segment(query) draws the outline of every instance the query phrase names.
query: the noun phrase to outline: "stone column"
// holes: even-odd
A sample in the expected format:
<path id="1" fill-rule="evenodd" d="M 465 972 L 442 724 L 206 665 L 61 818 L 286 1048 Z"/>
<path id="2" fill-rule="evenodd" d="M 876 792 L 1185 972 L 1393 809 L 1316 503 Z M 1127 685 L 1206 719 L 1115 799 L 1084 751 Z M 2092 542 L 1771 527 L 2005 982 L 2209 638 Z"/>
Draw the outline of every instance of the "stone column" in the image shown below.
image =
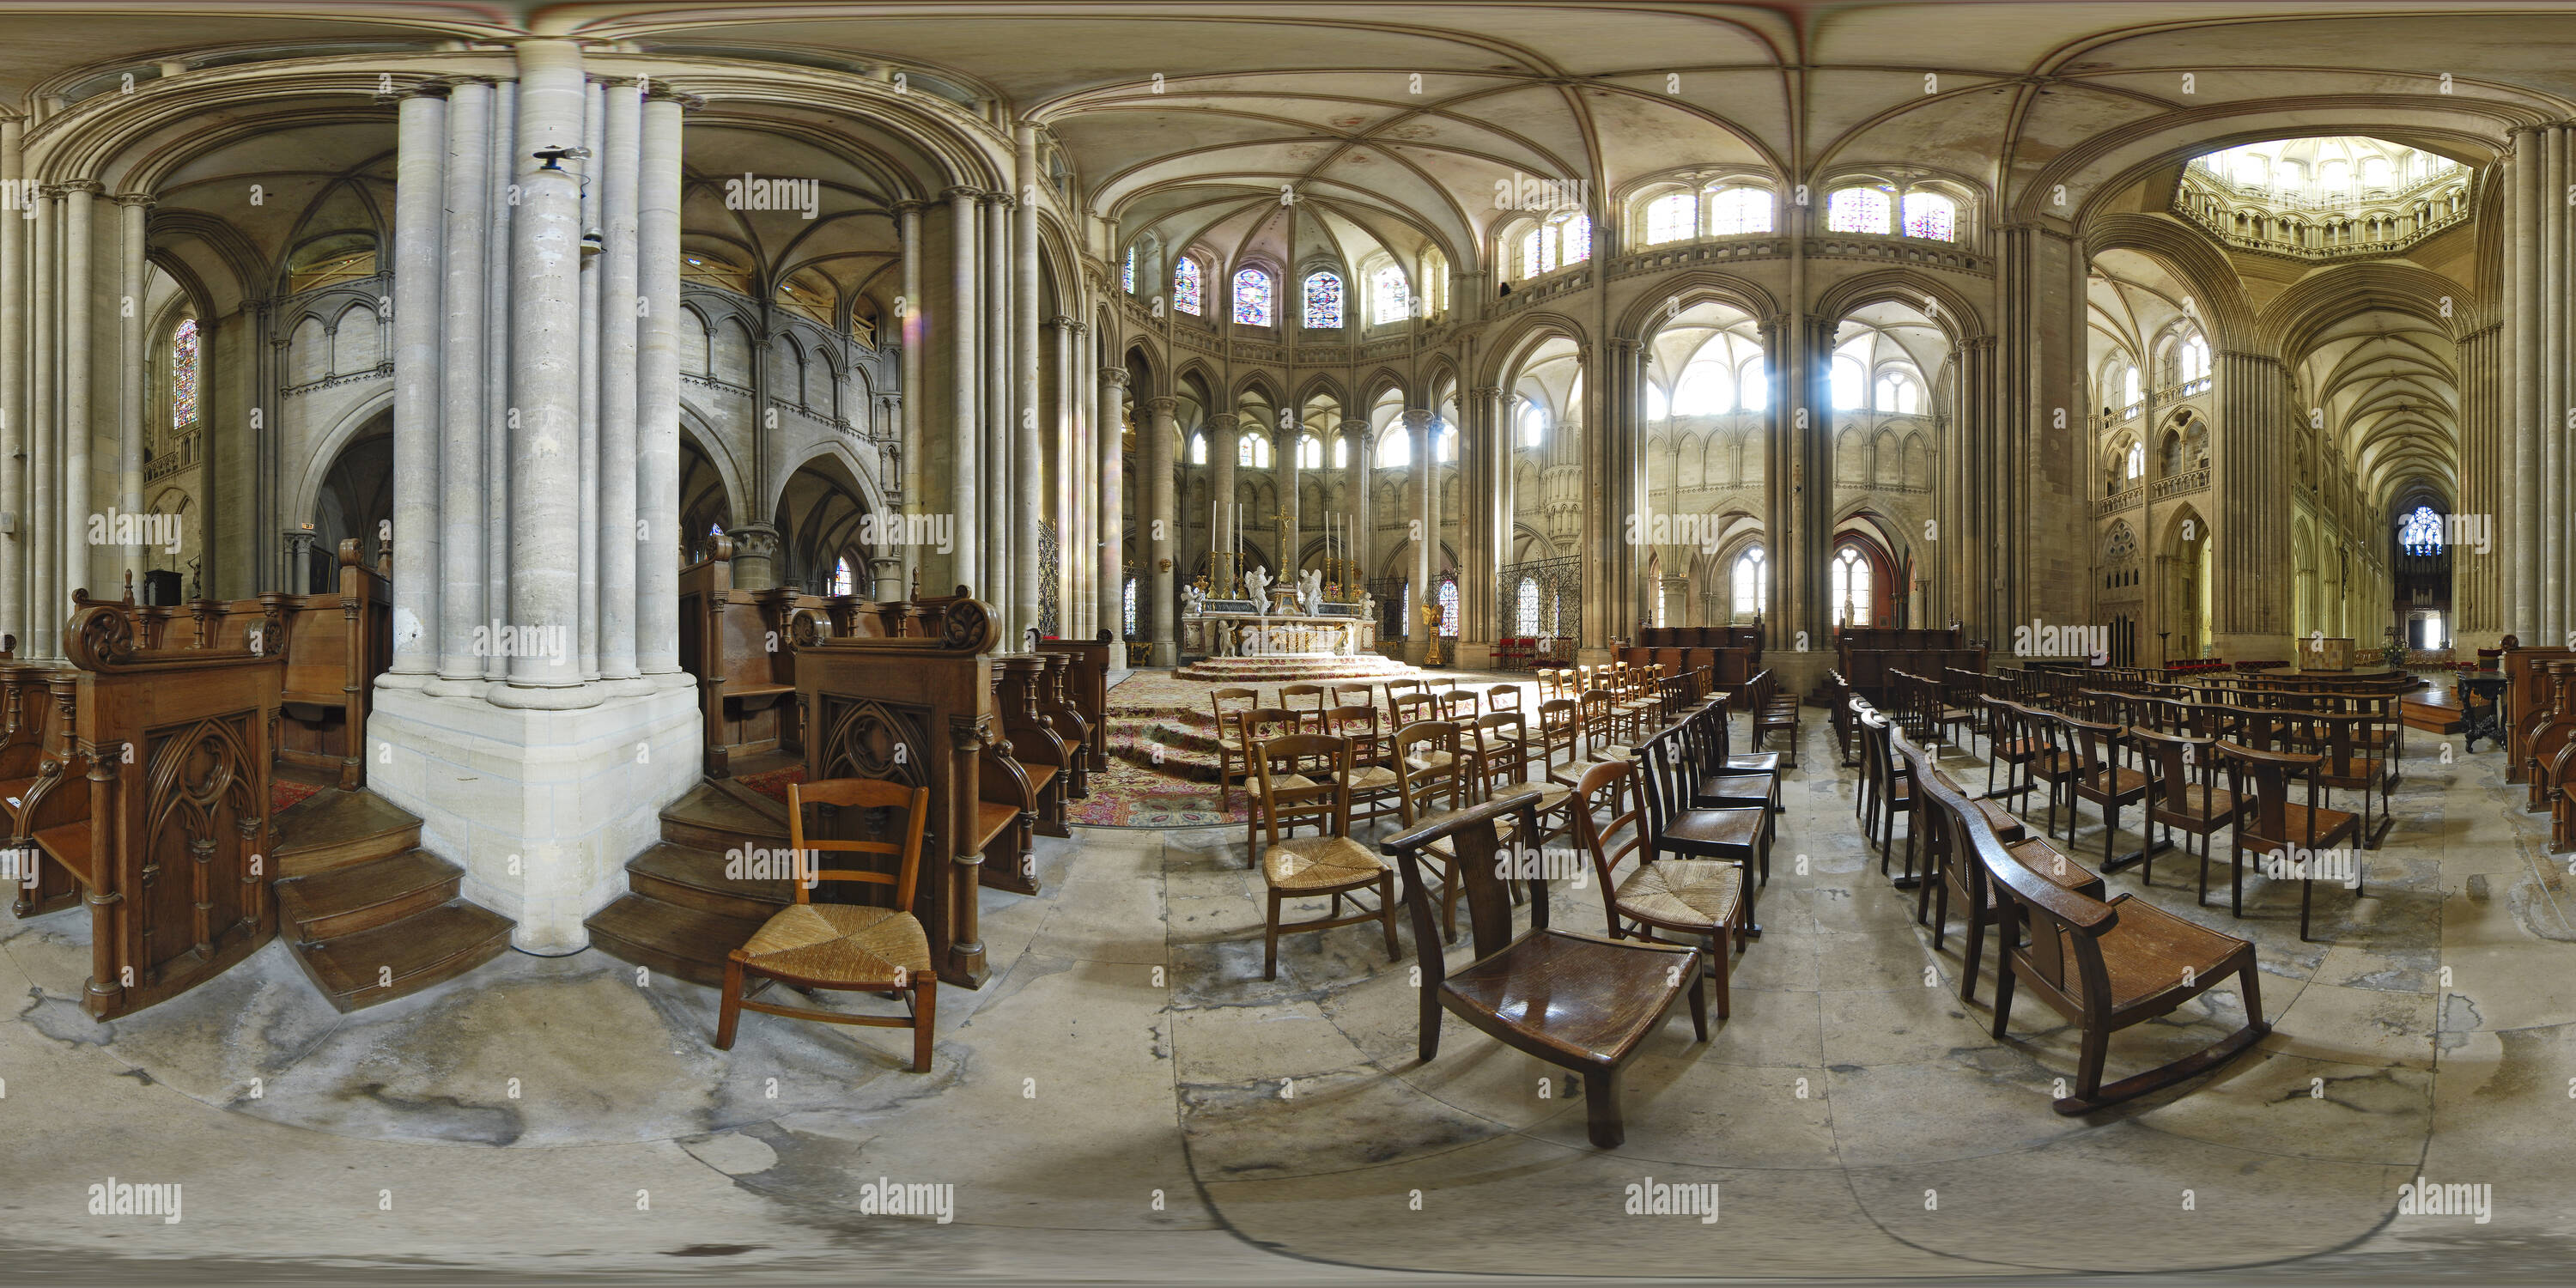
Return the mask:
<path id="1" fill-rule="evenodd" d="M 23 120 L 0 117 L 0 213 L 0 632 L 18 638 L 21 657 L 32 656 L 25 565 L 28 550 L 27 471 L 29 410 L 24 362 L 30 349 L 26 263 L 28 215 L 33 213 L 33 198 L 24 191 Z"/>
<path id="2" fill-rule="evenodd" d="M 2461 342 L 2462 400 L 2459 511 L 2484 521 L 2487 546 L 2482 551 L 2473 544 L 2452 547 L 2452 639 L 2465 658 L 2473 648 L 2496 648 L 2504 629 L 2502 602 L 2504 564 L 2497 541 L 2507 488 L 2511 486 L 2503 456 L 2507 426 L 2500 411 L 2498 394 L 2510 394 L 2500 369 L 2505 327 L 2500 321 L 2473 332 Z"/>
<path id="3" fill-rule="evenodd" d="M 637 284 L 641 301 L 637 348 L 637 516 L 639 523 L 636 623 L 638 670 L 661 689 L 694 688 L 694 679 L 679 666 L 677 573 L 683 541 L 679 515 L 679 319 L 683 101 L 656 87 L 642 108 L 637 179 Z"/>
<path id="4" fill-rule="evenodd" d="M 63 586 L 66 591 L 84 588 L 105 596 L 109 589 L 94 583 L 87 520 L 93 512 L 91 449 L 95 437 L 93 348 L 97 291 L 95 277 L 95 199 L 103 187 L 94 181 L 79 181 L 63 186 L 64 285 L 61 294 L 64 318 L 62 331 L 64 454 L 64 495 Z"/>
<path id="5" fill-rule="evenodd" d="M 903 397 L 897 408 L 900 417 L 898 435 L 901 453 L 902 512 L 909 516 L 929 513 L 929 499 L 924 492 L 923 418 L 918 410 L 925 400 L 921 328 L 916 319 L 923 302 L 922 256 L 920 246 L 922 201 L 906 200 L 896 203 L 897 228 L 902 257 L 900 291 L 893 313 Z M 901 555 L 903 566 L 897 584 L 899 589 L 917 569 L 920 546 L 905 545 Z"/>
<path id="6" fill-rule="evenodd" d="M 1339 427 L 1347 446 L 1346 475 L 1348 534 L 1349 549 L 1341 555 L 1355 565 L 1352 569 L 1335 569 L 1335 578 L 1344 582 L 1346 594 L 1356 595 L 1362 591 L 1374 565 L 1372 559 L 1373 521 L 1372 517 L 1373 451 L 1369 422 L 1362 418 L 1344 420 Z"/>
<path id="7" fill-rule="evenodd" d="M 49 186 L 39 194 L 28 233 L 34 307 L 30 338 L 29 377 L 30 393 L 27 530 L 30 534 L 27 640 L 22 656 L 45 662 L 60 658 L 58 636 L 69 598 L 61 583 L 61 422 L 56 395 L 60 318 L 57 309 L 61 258 L 58 239 L 60 191 Z"/>
<path id="8" fill-rule="evenodd" d="M 1607 660 L 1612 639 L 1634 637 L 1640 619 L 1651 612 L 1644 565 L 1650 551 L 1650 499 L 1647 490 L 1642 394 L 1645 351 L 1639 340 L 1612 339 L 1596 372 L 1586 353 L 1589 397 L 1598 414 L 1587 414 L 1581 442 L 1585 461 L 1584 553 L 1585 632 L 1580 655 L 1587 661 Z M 1639 518 L 1635 539 L 1631 540 L 1629 517 Z"/>
<path id="9" fill-rule="evenodd" d="M 2563 129 L 2551 125 L 2540 136 L 2542 166 L 2540 235 L 2535 270 L 2539 288 L 2532 301 L 2539 320 L 2539 372 L 2535 430 L 2534 520 L 2527 550 L 2535 567 L 2535 606 L 2536 644 L 2558 644 L 2564 628 L 2565 588 L 2557 576 L 2560 542 L 2557 531 L 2561 500 L 2551 493 L 2561 474 L 2562 419 L 2571 405 L 2566 379 L 2568 226 L 2563 207 L 2554 195 L 2568 190 L 2567 137 Z"/>
<path id="10" fill-rule="evenodd" d="M 1423 623 L 1422 606 L 1436 603 L 1436 575 L 1438 571 L 1437 470 L 1431 433 L 1435 412 L 1424 408 L 1406 408 L 1402 414 L 1410 451 L 1413 510 L 1409 527 L 1414 545 L 1403 660 L 1418 666 L 1427 655 L 1434 628 Z"/>
<path id="11" fill-rule="evenodd" d="M 127 193 L 114 198 L 120 209 L 121 270 L 120 279 L 120 431 L 118 508 L 133 516 L 143 513 L 145 413 L 148 360 L 144 307 L 147 278 L 147 220 L 153 200 L 149 194 Z M 127 543 L 123 553 L 125 569 L 139 584 L 145 568 L 145 550 L 139 541 Z"/>
<path id="12" fill-rule="evenodd" d="M 984 312 L 979 331 L 984 339 L 985 406 L 983 449 L 983 527 L 987 563 L 984 581 L 974 587 L 977 597 L 990 604 L 1001 627 L 1004 652 L 1019 648 L 1022 628 L 1016 599 L 1017 563 L 1029 555 L 1015 546 L 1016 512 L 1021 508 L 1015 444 L 1019 434 L 1015 341 L 1012 319 L 1011 219 L 1015 201 L 1008 193 L 986 193 Z"/>
<path id="13" fill-rule="evenodd" d="M 1224 597 L 1232 594 L 1234 580 L 1243 570 L 1233 565 L 1236 546 L 1218 534 L 1229 531 L 1235 520 L 1240 414 L 1218 411 L 1209 416 L 1208 436 L 1210 496 L 1217 509 L 1218 528 L 1210 533 L 1211 569 L 1211 596 Z M 1246 513 L 1245 522 L 1258 523 L 1258 518 Z"/>
<path id="14" fill-rule="evenodd" d="M 953 258 L 948 324 L 950 335 L 953 420 L 947 439 L 950 449 L 950 502 L 955 529 L 949 581 L 984 596 L 980 581 L 984 568 L 984 534 L 977 504 L 982 463 L 981 350 L 976 339 L 980 307 L 976 189 L 961 186 L 945 190 L 950 203 Z"/>
<path id="15" fill-rule="evenodd" d="M 632 81 L 612 80 L 604 86 L 603 157 L 598 159 L 603 245 L 600 257 L 598 474 L 596 480 L 599 563 L 599 660 L 601 677 L 622 692 L 640 692 L 652 686 L 641 683 L 637 639 L 640 399 L 640 191 L 642 100 Z"/>
<path id="16" fill-rule="evenodd" d="M 2230 350 L 2213 355 L 2214 389 L 2220 400 L 2219 424 L 2227 430 L 2215 436 L 2211 494 L 2219 513 L 2212 516 L 2213 641 L 2221 658 L 2287 657 L 2292 646 L 2291 597 L 2296 580 L 2283 574 L 2290 566 L 2291 456 L 2279 448 L 2289 431 L 2288 374 L 2272 356 Z"/>
<path id="17" fill-rule="evenodd" d="M 1667 574 L 1659 576 L 1659 619 L 1663 625 L 1676 627 L 1692 625 L 1688 575 Z"/>
<path id="18" fill-rule="evenodd" d="M 1039 520 L 1053 508 L 1060 539 L 1068 530 L 1062 510 L 1042 505 L 1039 490 L 1044 468 L 1040 399 L 1038 197 L 1040 180 L 1035 123 L 1021 121 L 1014 126 L 1019 195 L 1013 220 L 1012 371 L 1016 382 L 1011 438 L 1015 445 L 1012 494 L 1021 502 L 1003 510 L 1012 529 L 1015 650 L 1028 627 L 1039 623 L 1041 615 Z M 1065 562 L 1059 540 L 1059 564 Z M 1069 458 L 1059 454 L 1059 465 Z"/>
<path id="19" fill-rule="evenodd" d="M 1274 474 L 1279 490 L 1276 527 L 1278 577 L 1293 584 L 1299 570 L 1302 535 L 1300 467 L 1296 454 L 1302 427 L 1292 419 L 1286 425 L 1270 431 L 1273 449 Z"/>
<path id="20" fill-rule="evenodd" d="M 1116 638 L 1124 638 L 1125 521 L 1123 419 L 1128 370 L 1122 366 L 1098 367 L 1099 402 L 1096 443 L 1099 453 L 1100 483 L 1097 542 L 1100 583 L 1101 624 Z M 1123 646 L 1112 650 L 1112 666 L 1124 668 Z"/>
<path id="21" fill-rule="evenodd" d="M 443 534 L 440 523 L 441 394 L 440 339 L 445 313 L 441 273 L 447 109 L 443 86 L 419 86 L 399 102 L 394 241 L 394 496 L 393 655 L 389 670 L 378 680 L 381 687 L 418 689 L 425 684 L 439 663 L 442 623 Z"/>
<path id="22" fill-rule="evenodd" d="M 508 602 L 512 544 L 511 434 L 507 428 L 511 403 L 510 330 L 506 323 L 512 307 L 514 265 L 508 250 L 515 222 L 518 83 L 512 78 L 495 82 L 485 182 L 487 221 L 482 233 L 487 270 L 483 314 L 488 324 L 481 350 L 485 404 L 483 424 L 485 493 L 480 500 L 486 578 L 482 596 L 485 621 L 499 620 Z M 482 676 L 488 685 L 507 682 L 508 658 L 495 648 L 483 658 Z"/>
<path id="23" fill-rule="evenodd" d="M 469 80 L 453 84 L 448 94 L 444 208 L 445 248 L 441 287 L 443 335 L 437 394 L 441 416 L 438 446 L 440 544 L 438 681 L 429 686 L 432 693 L 481 692 L 488 650 L 476 651 L 477 628 L 487 626 L 486 598 L 484 469 L 490 448 L 486 440 L 484 368 L 479 358 L 490 321 L 485 311 L 491 242 L 483 224 L 488 203 L 482 198 L 491 167 L 491 86 Z"/>
<path id="24" fill-rule="evenodd" d="M 1516 632 L 1510 616 L 1515 605 L 1503 599 L 1498 583 L 1500 566 L 1511 557 L 1515 444 L 1506 412 L 1504 390 L 1486 385 L 1466 392 L 1462 398 L 1461 459 L 1462 472 L 1460 540 L 1462 609 L 1460 665 L 1479 668 L 1491 667 L 1494 640 Z"/>
<path id="25" fill-rule="evenodd" d="M 583 682 L 577 649 L 581 636 L 579 499 L 586 482 L 580 473 L 582 383 L 581 193 L 574 171 L 537 160 L 535 153 L 582 145 L 585 86 L 578 47 L 569 41 L 531 40 L 517 46 L 521 81 L 516 165 L 520 196 L 512 237 L 515 293 L 512 311 L 512 404 L 519 420 L 512 434 L 514 551 L 507 626 L 525 635 L 510 660 L 508 686 L 493 692 L 490 699 L 502 706 L 555 709 L 593 706 L 603 695 Z"/>
<path id="26" fill-rule="evenodd" d="M 1151 609 L 1152 666 L 1176 666 L 1174 561 L 1177 545 L 1176 484 L 1173 456 L 1177 399 L 1168 396 L 1152 399 L 1145 406 L 1151 420 L 1142 430 L 1140 482 L 1151 499 L 1144 539 L 1148 555 L 1143 581 L 1150 590 L 1150 605 L 1140 605 L 1140 615 Z M 1149 597 L 1140 591 L 1140 600 Z"/>
<path id="27" fill-rule="evenodd" d="M 585 78 L 583 90 L 582 145 L 587 155 L 569 164 L 579 186 L 578 224 L 579 380 L 577 391 L 578 449 L 576 466 L 582 486 L 576 499 L 577 588 L 577 639 L 581 679 L 587 682 L 599 681 L 600 621 L 601 386 L 599 379 L 603 328 L 599 317 L 604 277 L 600 244 L 590 239 L 601 229 L 605 187 L 603 176 L 605 85 L 600 78 Z"/>

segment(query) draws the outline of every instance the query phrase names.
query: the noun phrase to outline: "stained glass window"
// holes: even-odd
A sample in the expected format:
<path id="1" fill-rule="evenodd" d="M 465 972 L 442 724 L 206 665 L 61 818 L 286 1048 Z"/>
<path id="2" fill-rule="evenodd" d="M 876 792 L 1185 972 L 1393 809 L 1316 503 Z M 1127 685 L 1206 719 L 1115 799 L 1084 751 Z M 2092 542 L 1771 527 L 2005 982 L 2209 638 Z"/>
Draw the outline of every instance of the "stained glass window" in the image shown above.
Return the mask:
<path id="1" fill-rule="evenodd" d="M 1891 202 L 1888 193 L 1878 188 L 1856 187 L 1833 192 L 1828 201 L 1828 230 L 1836 232 L 1885 234 L 1890 231 Z"/>
<path id="2" fill-rule="evenodd" d="M 1441 612 L 1439 634 L 1444 637 L 1454 637 L 1458 634 L 1459 622 L 1459 596 L 1456 581 L 1452 578 L 1444 577 L 1438 587 L 1438 602 Z"/>
<path id="3" fill-rule="evenodd" d="M 1173 279 L 1174 306 L 1181 312 L 1195 316 L 1202 315 L 1202 295 L 1203 281 L 1202 270 L 1194 259 L 1184 256 L 1176 263 Z"/>
<path id="4" fill-rule="evenodd" d="M 1538 633 L 1540 601 L 1538 586 L 1534 579 L 1525 577 L 1519 583 L 1516 602 L 1517 628 L 1519 635 L 1534 636 Z"/>
<path id="5" fill-rule="evenodd" d="M 1344 326 L 1342 281 L 1336 273 L 1327 271 L 1311 274 L 1304 282 L 1303 326 L 1310 329 L 1333 329 Z"/>
<path id="6" fill-rule="evenodd" d="M 1308 435 L 1301 436 L 1297 444 L 1296 457 L 1299 469 L 1320 469 L 1322 465 L 1322 446 L 1320 440 Z"/>
<path id="7" fill-rule="evenodd" d="M 2441 518 L 2427 506 L 2420 506 L 2400 520 L 2399 538 L 2404 554 L 2428 557 L 2440 554 L 2443 543 Z"/>
<path id="8" fill-rule="evenodd" d="M 1137 635 L 1137 579 L 1130 575 L 1125 579 L 1122 594 L 1122 638 L 1131 638 Z"/>
<path id="9" fill-rule="evenodd" d="M 1659 244 L 1691 236 L 1695 230 L 1696 204 L 1692 193 L 1685 191 L 1671 193 L 1656 199 L 1647 207 L 1645 244 Z"/>
<path id="10" fill-rule="evenodd" d="M 1955 203 L 1938 193 L 1915 192 L 1907 195 L 1903 202 L 1905 236 L 1947 241 L 1955 240 Z"/>
<path id="11" fill-rule="evenodd" d="M 1274 323 L 1273 281 L 1269 273 L 1257 268 L 1245 268 L 1233 277 L 1233 320 L 1239 324 L 1267 326 Z"/>
<path id="12" fill-rule="evenodd" d="M 1521 275 L 1524 279 L 1536 276 L 1546 271 L 1551 266 L 1547 261 L 1546 229 L 1541 227 L 1532 229 L 1522 240 L 1521 255 L 1522 271 Z"/>
<path id="13" fill-rule="evenodd" d="M 1132 246 L 1127 249 L 1123 262 L 1121 283 L 1123 291 L 1132 294 L 1135 289 L 1136 263 L 1136 249 Z"/>
<path id="14" fill-rule="evenodd" d="M 1738 187 L 1717 191 L 1709 200 L 1711 232 L 1721 236 L 1772 232 L 1772 199 L 1770 193 L 1760 188 Z"/>
<path id="15" fill-rule="evenodd" d="M 1587 216 L 1576 214 L 1562 223 L 1558 228 L 1559 250 L 1556 263 L 1559 267 L 1588 260 L 1591 248 L 1592 226 Z"/>
<path id="16" fill-rule="evenodd" d="M 1389 264 L 1380 267 L 1372 277 L 1371 284 L 1374 300 L 1373 321 L 1379 325 L 1403 320 L 1409 316 L 1409 292 L 1404 274 L 1399 267 Z"/>
<path id="17" fill-rule="evenodd" d="M 854 581 L 848 560 L 845 556 L 837 561 L 832 580 L 830 593 L 837 596 L 855 594 Z"/>
<path id="18" fill-rule="evenodd" d="M 191 317 L 178 323 L 172 335 L 172 356 L 173 428 L 183 428 L 197 420 L 200 347 L 198 325 Z"/>

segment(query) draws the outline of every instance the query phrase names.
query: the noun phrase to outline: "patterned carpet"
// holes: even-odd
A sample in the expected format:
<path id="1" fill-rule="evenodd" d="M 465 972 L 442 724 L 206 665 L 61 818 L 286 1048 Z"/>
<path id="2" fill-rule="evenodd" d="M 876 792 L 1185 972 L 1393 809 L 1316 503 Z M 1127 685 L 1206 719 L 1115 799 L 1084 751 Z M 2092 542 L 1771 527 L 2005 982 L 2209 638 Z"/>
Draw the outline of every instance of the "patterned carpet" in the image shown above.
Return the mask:
<path id="1" fill-rule="evenodd" d="M 321 788 L 282 778 L 272 777 L 272 817 L 320 793 Z"/>
<path id="2" fill-rule="evenodd" d="M 787 800 L 787 789 L 790 784 L 800 784 L 805 781 L 803 766 L 791 766 L 780 769 L 736 779 L 741 785 L 785 804 Z"/>

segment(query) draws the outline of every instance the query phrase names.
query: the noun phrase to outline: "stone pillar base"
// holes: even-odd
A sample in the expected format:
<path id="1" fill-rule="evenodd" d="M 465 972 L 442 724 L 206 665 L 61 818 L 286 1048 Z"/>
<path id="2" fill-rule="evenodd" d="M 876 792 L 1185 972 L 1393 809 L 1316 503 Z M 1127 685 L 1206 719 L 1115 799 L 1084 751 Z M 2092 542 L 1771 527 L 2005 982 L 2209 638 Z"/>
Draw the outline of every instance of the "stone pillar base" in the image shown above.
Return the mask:
<path id="1" fill-rule="evenodd" d="M 1494 670 L 1494 645 L 1488 641 L 1462 641 L 1457 644 L 1453 664 L 1464 670 Z"/>
<path id="2" fill-rule="evenodd" d="M 2269 660 L 2294 665 L 2299 661 L 2292 636 L 2285 634 L 2246 635 L 2213 634 L 2212 640 L 2216 657 L 2231 662 Z M 2355 639 L 2356 665 L 2377 665 L 2377 640 Z"/>
<path id="3" fill-rule="evenodd" d="M 700 781 L 702 718 L 693 693 L 677 689 L 615 696 L 579 710 L 508 709 L 471 697 L 442 697 L 381 685 L 368 724 L 370 789 L 423 819 L 422 846 L 466 868 L 463 895 L 514 920 L 513 946 L 536 955 L 568 955 L 588 947 L 585 918 L 626 892 L 624 862 L 660 840 L 659 812 Z"/>

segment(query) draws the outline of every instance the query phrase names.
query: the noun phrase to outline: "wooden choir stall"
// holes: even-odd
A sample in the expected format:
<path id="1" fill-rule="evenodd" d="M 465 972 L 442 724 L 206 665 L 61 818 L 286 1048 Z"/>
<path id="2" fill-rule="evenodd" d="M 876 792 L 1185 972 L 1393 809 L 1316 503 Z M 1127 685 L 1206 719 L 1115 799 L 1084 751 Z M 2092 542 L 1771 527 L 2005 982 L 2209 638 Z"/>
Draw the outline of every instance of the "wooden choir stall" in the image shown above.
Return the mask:
<path id="1" fill-rule="evenodd" d="M 1952 670 L 1979 673 L 1987 671 L 1988 649 L 1964 638 L 1964 631 L 1954 629 L 1842 628 L 1835 635 L 1836 667 L 1850 688 L 1882 706 L 1890 700 L 1893 673 L 1900 672 L 1921 676 L 1941 676 Z"/>
<path id="2" fill-rule="evenodd" d="M 1722 691 L 1740 688 L 1759 670 L 1762 653 L 1761 626 L 1716 627 L 1641 627 L 1633 641 L 1614 641 L 1613 658 L 1634 665 L 1662 664 L 1671 667 L 1671 674 L 1685 674 L 1704 669 L 1712 671 L 1711 684 Z"/>

